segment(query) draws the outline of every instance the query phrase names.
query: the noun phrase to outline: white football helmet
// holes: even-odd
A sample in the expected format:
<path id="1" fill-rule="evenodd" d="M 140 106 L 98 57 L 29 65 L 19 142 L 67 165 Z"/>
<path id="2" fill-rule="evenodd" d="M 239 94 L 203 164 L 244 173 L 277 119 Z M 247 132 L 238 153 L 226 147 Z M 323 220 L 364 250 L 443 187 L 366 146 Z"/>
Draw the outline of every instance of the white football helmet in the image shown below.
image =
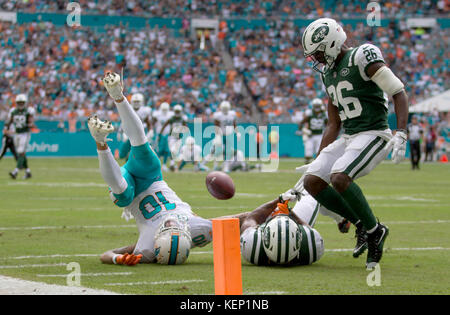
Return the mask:
<path id="1" fill-rule="evenodd" d="M 314 98 L 312 102 L 313 110 L 317 111 L 321 111 L 322 109 L 323 103 L 321 99 L 319 98 Z"/>
<path id="2" fill-rule="evenodd" d="M 347 36 L 343 29 L 334 19 L 326 18 L 321 18 L 311 23 L 304 32 L 302 38 L 302 43 L 305 58 L 311 57 L 314 60 L 313 69 L 324 74 L 330 69 L 334 67 L 335 61 L 338 55 L 340 54 L 342 46 L 346 40 Z M 315 54 L 318 52 L 323 52 L 323 56 L 324 60 L 318 60 Z M 319 64 L 323 64 L 323 67 L 319 68 Z"/>
<path id="3" fill-rule="evenodd" d="M 222 113 L 227 114 L 231 108 L 231 104 L 227 101 L 222 101 L 220 105 L 220 109 Z"/>
<path id="4" fill-rule="evenodd" d="M 189 231 L 187 225 L 175 216 L 167 216 L 161 223 L 155 236 L 154 246 L 157 263 L 171 265 L 182 264 L 185 262 L 189 255 L 192 244 L 191 236 Z"/>
<path id="5" fill-rule="evenodd" d="M 181 105 L 177 104 L 176 106 L 175 104 L 173 111 L 174 111 L 174 115 L 176 116 L 180 116 L 182 113 L 183 109 Z"/>
<path id="6" fill-rule="evenodd" d="M 280 264 L 286 264 L 298 256 L 301 243 L 301 232 L 298 224 L 286 215 L 277 215 L 270 219 L 267 223 L 263 231 L 263 243 L 265 252 L 269 259 L 274 262 Z"/>
<path id="7" fill-rule="evenodd" d="M 27 101 L 27 96 L 24 94 L 18 94 L 15 99 L 15 104 L 16 102 L 17 107 L 21 108 L 25 107 L 25 105 Z"/>
<path id="8" fill-rule="evenodd" d="M 144 105 L 144 96 L 140 93 L 136 93 L 132 95 L 131 100 L 131 104 L 134 109 L 137 110 L 142 106 Z"/>
<path id="9" fill-rule="evenodd" d="M 160 106 L 160 110 L 164 113 L 166 113 L 170 110 L 170 106 L 167 102 L 163 102 Z"/>
<path id="10" fill-rule="evenodd" d="M 263 244 L 263 230 L 265 225 L 263 224 L 255 228 L 252 227 L 245 230 L 242 234 L 240 238 L 241 255 L 244 259 L 250 263 L 257 265 L 265 265 L 269 264 L 269 260 L 265 252 Z"/>

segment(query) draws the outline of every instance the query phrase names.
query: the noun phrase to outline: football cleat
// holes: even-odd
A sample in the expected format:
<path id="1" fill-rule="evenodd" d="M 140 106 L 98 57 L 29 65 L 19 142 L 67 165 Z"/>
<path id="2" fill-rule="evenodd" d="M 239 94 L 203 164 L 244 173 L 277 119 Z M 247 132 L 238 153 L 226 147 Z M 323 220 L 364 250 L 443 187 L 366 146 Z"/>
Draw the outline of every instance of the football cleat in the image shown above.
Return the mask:
<path id="1" fill-rule="evenodd" d="M 94 115 L 88 118 L 88 127 L 92 136 L 98 144 L 99 143 L 105 145 L 108 141 L 112 141 L 113 140 L 107 138 L 107 136 L 111 133 L 115 131 L 114 127 L 113 127 L 111 122 L 107 121 L 103 121 L 98 118 L 97 115 Z"/>
<path id="2" fill-rule="evenodd" d="M 357 243 L 353 252 L 353 257 L 357 259 L 360 255 L 364 253 L 368 246 L 367 241 L 367 232 L 365 228 L 361 226 L 360 228 L 357 227 L 355 231 L 355 238 L 357 239 Z"/>
<path id="3" fill-rule="evenodd" d="M 339 223 L 338 224 L 338 228 L 341 233 L 348 233 L 351 225 L 351 222 L 346 219 L 344 219 Z"/>
<path id="4" fill-rule="evenodd" d="M 23 178 L 24 179 L 30 179 L 32 176 L 31 172 L 26 172 Z"/>
<path id="5" fill-rule="evenodd" d="M 123 87 L 121 81 L 121 76 L 116 73 L 111 72 L 107 72 L 104 77 L 103 80 L 104 85 L 108 93 L 114 100 L 118 100 L 122 98 L 123 98 Z"/>
<path id="6" fill-rule="evenodd" d="M 366 264 L 366 269 L 370 269 L 374 268 L 381 259 L 382 258 L 383 250 L 384 243 L 389 233 L 389 228 L 379 223 L 377 229 L 372 233 L 367 235 L 368 252 Z"/>
<path id="7" fill-rule="evenodd" d="M 16 179 L 17 175 L 17 174 L 13 172 L 9 172 L 9 174 L 12 179 Z"/>

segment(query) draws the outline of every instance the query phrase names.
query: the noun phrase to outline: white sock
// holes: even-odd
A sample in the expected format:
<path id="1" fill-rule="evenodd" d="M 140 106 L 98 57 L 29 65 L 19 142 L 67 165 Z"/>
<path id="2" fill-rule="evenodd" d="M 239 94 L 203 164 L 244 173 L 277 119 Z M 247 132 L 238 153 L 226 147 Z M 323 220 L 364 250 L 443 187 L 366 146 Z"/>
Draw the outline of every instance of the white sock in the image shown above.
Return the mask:
<path id="1" fill-rule="evenodd" d="M 18 167 L 17 169 L 16 167 L 13 171 L 14 174 L 17 174 L 19 171 Z"/>
<path id="2" fill-rule="evenodd" d="M 148 141 L 145 135 L 145 131 L 142 123 L 139 117 L 136 112 L 131 106 L 126 98 L 124 96 L 124 101 L 121 103 L 115 103 L 117 107 L 119 115 L 121 119 L 124 132 L 128 137 L 132 146 L 139 146 L 144 144 Z"/>
<path id="3" fill-rule="evenodd" d="M 111 189 L 113 193 L 118 194 L 123 193 L 127 189 L 128 185 L 126 181 L 122 176 L 120 167 L 114 158 L 112 154 L 110 149 L 106 150 L 98 150 L 98 155 L 101 175 L 106 183 Z"/>

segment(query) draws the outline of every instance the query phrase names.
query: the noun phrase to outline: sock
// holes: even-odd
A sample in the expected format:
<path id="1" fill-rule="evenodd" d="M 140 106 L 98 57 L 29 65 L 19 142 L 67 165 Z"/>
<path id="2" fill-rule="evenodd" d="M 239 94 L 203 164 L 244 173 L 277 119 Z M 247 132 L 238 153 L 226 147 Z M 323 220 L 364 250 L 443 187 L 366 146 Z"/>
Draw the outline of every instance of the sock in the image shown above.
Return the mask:
<path id="1" fill-rule="evenodd" d="M 144 144 L 148 141 L 145 135 L 145 131 L 142 123 L 135 110 L 131 106 L 126 98 L 124 96 L 124 101 L 121 103 L 116 103 L 119 115 L 121 119 L 122 125 L 124 132 L 128 137 L 132 146 L 139 146 Z"/>
<path id="2" fill-rule="evenodd" d="M 24 164 L 24 156 L 21 155 L 18 157 L 16 169 L 19 170 L 17 169 L 22 169 Z M 16 171 L 15 173 L 17 173 Z"/>
<path id="3" fill-rule="evenodd" d="M 342 196 L 345 200 L 350 206 L 354 212 L 361 221 L 363 226 L 369 231 L 376 227 L 377 223 L 376 219 L 367 201 L 358 185 L 356 183 L 352 182 L 345 191 L 341 193 Z"/>
<path id="4" fill-rule="evenodd" d="M 342 197 L 335 189 L 328 185 L 327 187 L 317 194 L 314 198 L 323 206 L 329 210 L 338 214 L 343 217 L 347 219 L 354 224 L 358 221 L 358 218 L 352 209 L 348 204 Z"/>
<path id="5" fill-rule="evenodd" d="M 30 173 L 31 172 L 29 168 L 26 168 L 26 173 Z"/>
<path id="6" fill-rule="evenodd" d="M 127 189 L 128 185 L 125 179 L 123 178 L 120 167 L 117 163 L 112 154 L 110 149 L 106 150 L 98 150 L 98 155 L 101 175 L 106 183 L 111 189 L 113 193 L 118 194 L 122 193 Z"/>
<path id="7" fill-rule="evenodd" d="M 13 171 L 12 173 L 15 174 L 17 174 L 19 171 L 20 170 L 16 167 Z"/>

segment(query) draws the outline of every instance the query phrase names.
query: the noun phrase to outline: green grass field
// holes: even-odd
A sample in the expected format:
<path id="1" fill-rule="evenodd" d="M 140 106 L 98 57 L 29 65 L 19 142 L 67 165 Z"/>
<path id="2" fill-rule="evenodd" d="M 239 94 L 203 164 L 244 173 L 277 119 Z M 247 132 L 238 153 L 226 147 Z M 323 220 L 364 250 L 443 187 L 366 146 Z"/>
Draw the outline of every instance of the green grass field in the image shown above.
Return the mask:
<path id="1" fill-rule="evenodd" d="M 82 271 L 81 286 L 129 294 L 214 294 L 212 245 L 193 250 L 186 264 L 178 266 L 147 265 L 143 264 L 133 267 L 100 264 L 98 256 L 106 250 L 132 244 L 137 240 L 137 229 L 133 222 L 127 222 L 120 218 L 121 210 L 111 203 L 99 172 L 97 159 L 92 158 L 28 159 L 34 177 L 29 181 L 9 179 L 8 173 L 14 166 L 11 158 L 0 161 L 0 274 L 39 282 L 66 285 L 66 263 L 79 262 Z M 387 162 L 382 164 L 370 174 L 358 181 L 372 206 L 376 216 L 390 227 L 390 234 L 385 246 L 386 250 L 381 263 L 381 286 L 369 287 L 365 281 L 370 272 L 365 270 L 365 255 L 355 260 L 347 250 L 354 247 L 353 229 L 347 234 L 339 233 L 333 220 L 320 215 L 316 227 L 324 239 L 326 252 L 320 261 L 310 266 L 292 267 L 257 267 L 243 262 L 243 287 L 246 294 L 449 294 L 450 228 L 450 164 L 424 164 L 421 171 L 412 172 L 408 163 L 393 165 Z M 283 160 L 278 173 L 235 173 L 231 175 L 236 185 L 236 196 L 227 202 L 211 198 L 204 185 L 206 173 L 165 173 L 165 179 L 183 200 L 189 203 L 197 214 L 209 218 L 251 210 L 294 185 L 300 176 L 292 170 L 303 162 L 299 160 Z"/>

